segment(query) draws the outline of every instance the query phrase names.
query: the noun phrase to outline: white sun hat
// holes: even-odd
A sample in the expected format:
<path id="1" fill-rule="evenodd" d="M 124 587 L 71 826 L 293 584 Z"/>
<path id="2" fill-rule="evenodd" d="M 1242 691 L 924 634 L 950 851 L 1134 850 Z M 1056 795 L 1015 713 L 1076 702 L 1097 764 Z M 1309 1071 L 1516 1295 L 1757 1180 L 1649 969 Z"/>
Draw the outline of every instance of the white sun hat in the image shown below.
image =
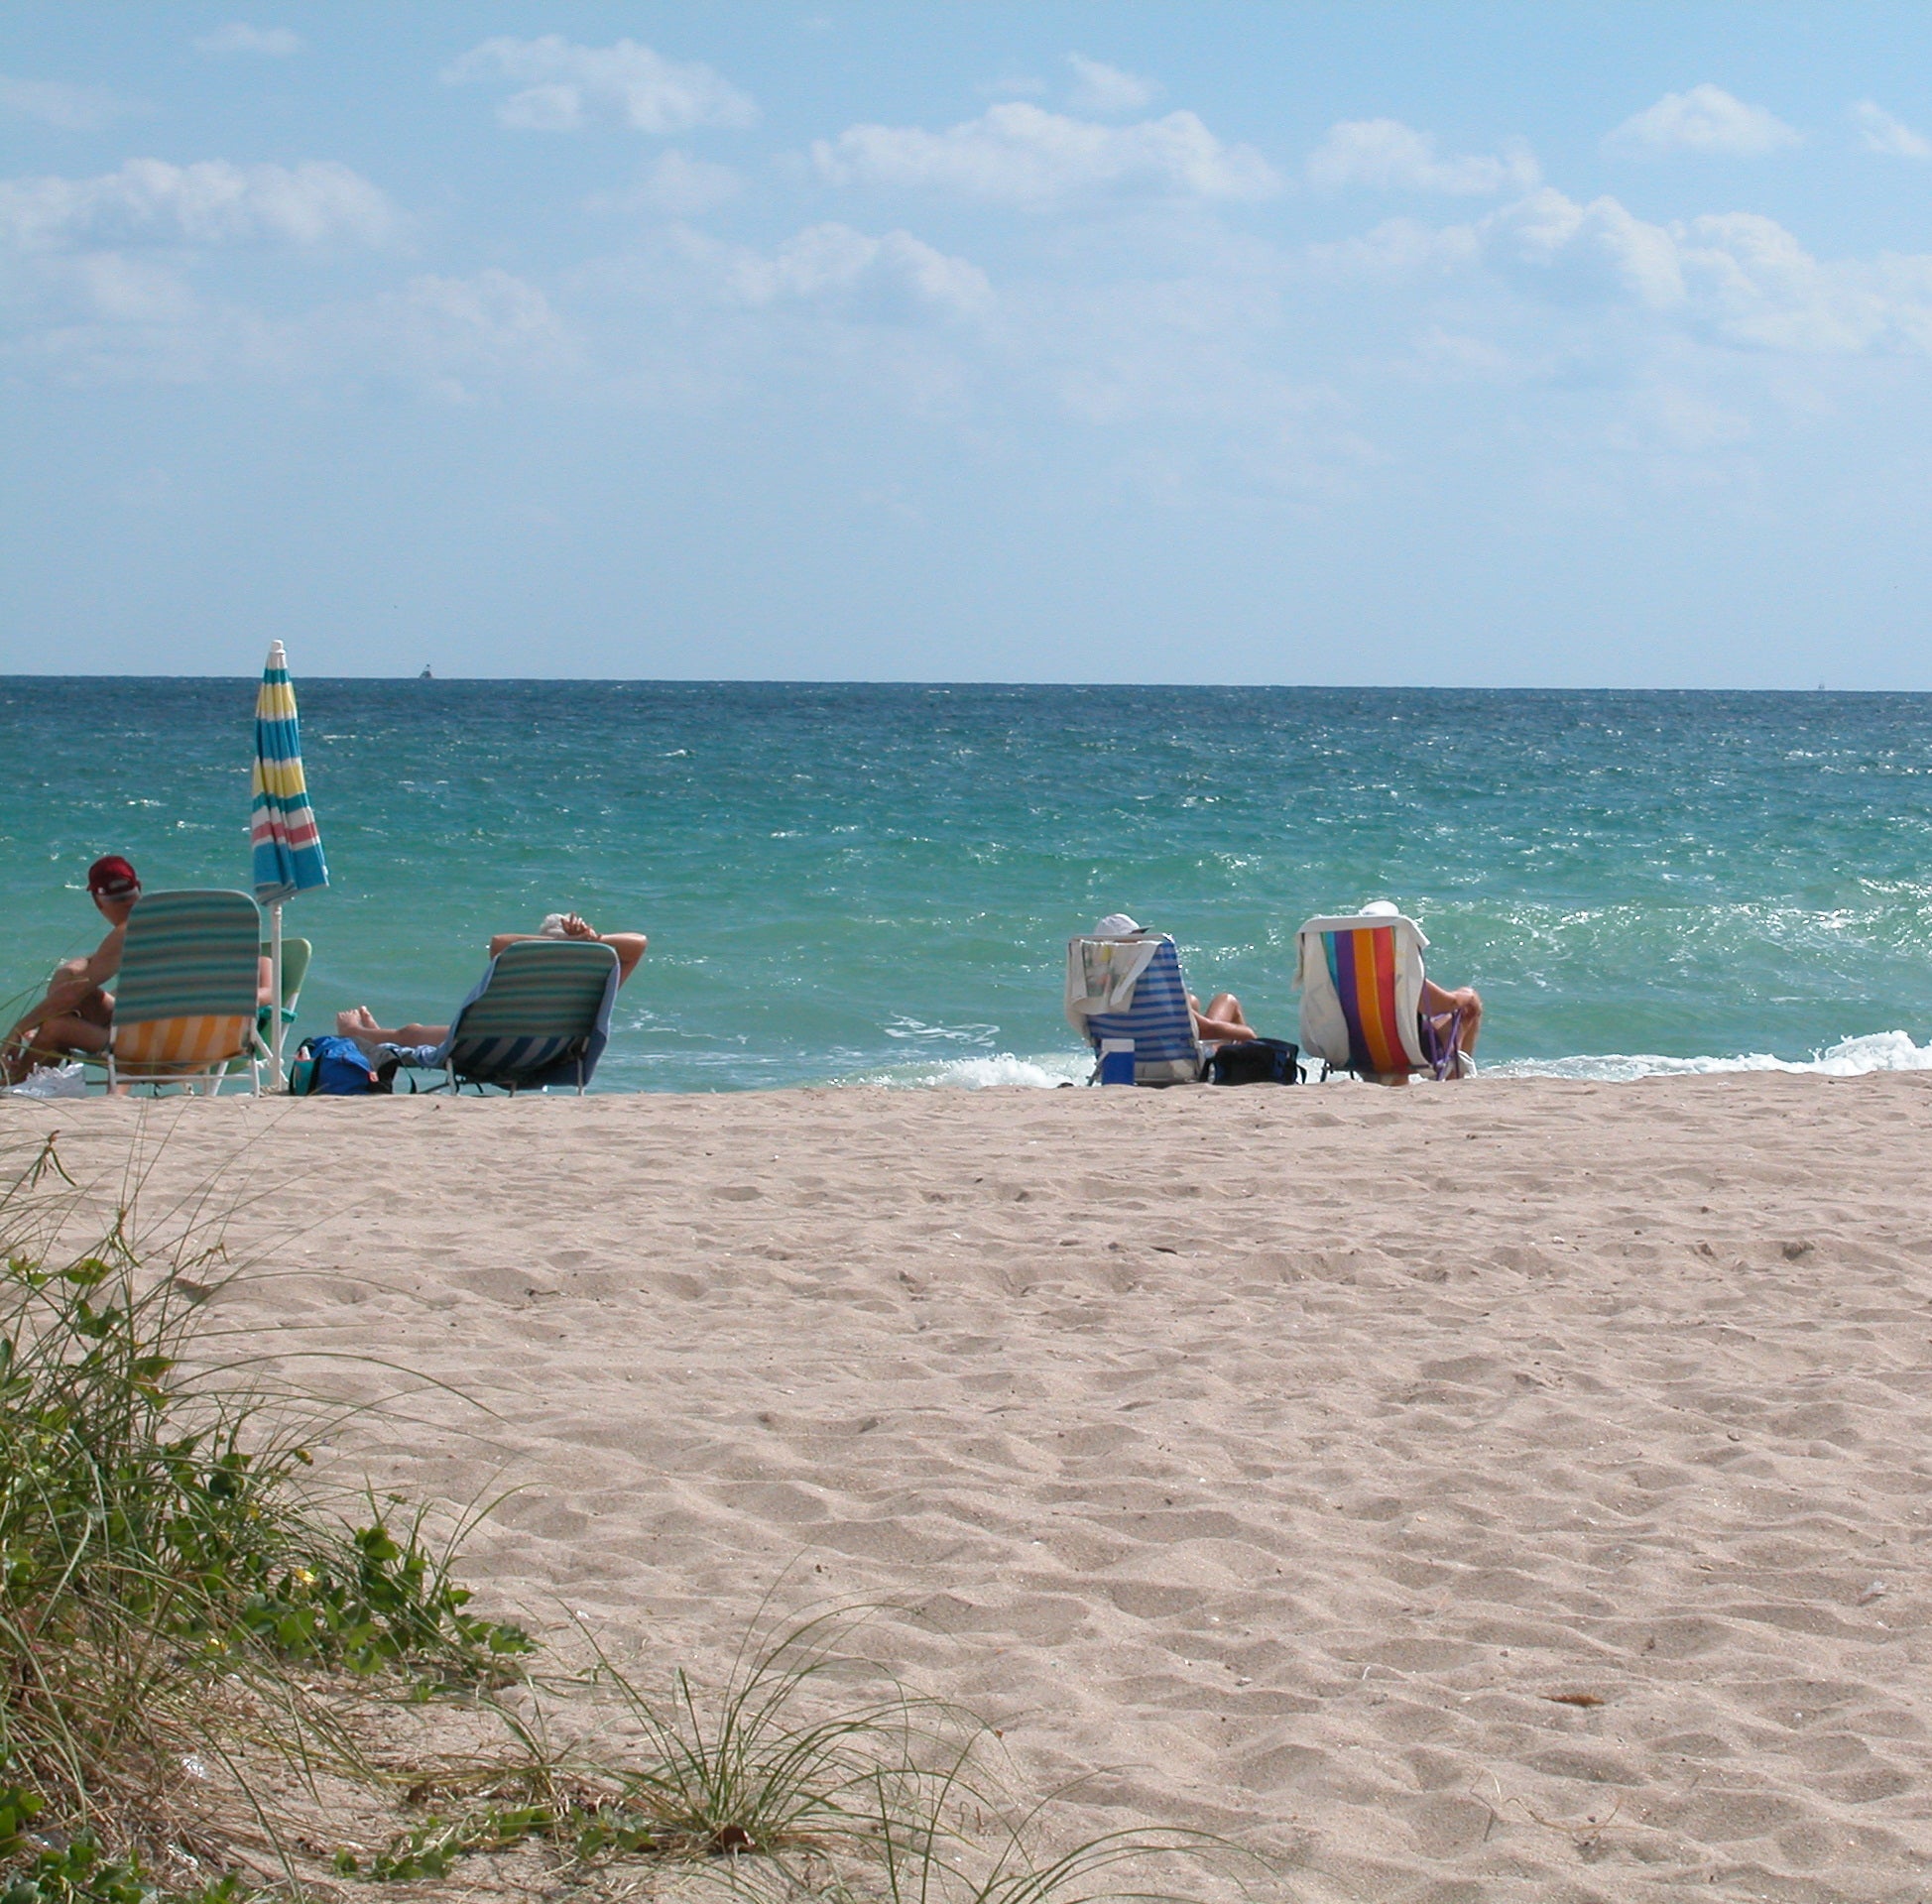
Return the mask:
<path id="1" fill-rule="evenodd" d="M 1364 903 L 1361 907 L 1359 916 L 1400 916 L 1400 910 L 1395 902 L 1385 899 L 1376 899 Z"/>
<path id="2" fill-rule="evenodd" d="M 1097 922 L 1089 936 L 1099 939 L 1126 939 L 1140 934 L 1143 928 L 1130 916 L 1124 913 L 1116 912 L 1103 917 Z"/>

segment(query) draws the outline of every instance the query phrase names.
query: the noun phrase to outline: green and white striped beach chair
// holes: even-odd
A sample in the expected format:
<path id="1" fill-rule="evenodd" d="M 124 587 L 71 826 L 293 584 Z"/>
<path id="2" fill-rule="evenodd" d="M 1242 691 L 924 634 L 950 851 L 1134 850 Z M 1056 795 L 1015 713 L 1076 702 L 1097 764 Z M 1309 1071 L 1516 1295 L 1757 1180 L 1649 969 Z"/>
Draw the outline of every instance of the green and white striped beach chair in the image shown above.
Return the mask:
<path id="1" fill-rule="evenodd" d="M 301 990 L 312 957 L 312 942 L 304 937 L 284 937 L 280 1014 L 285 1027 L 296 1022 Z M 273 1033 L 272 1008 L 260 1004 L 257 1014 L 258 1038 L 264 1047 L 268 1046 Z M 226 1074 L 234 1075 L 247 1068 L 252 1059 L 248 1054 L 232 1059 L 226 1067 Z M 272 943 L 265 939 L 260 946 L 260 958 L 272 959 Z"/>
<path id="2" fill-rule="evenodd" d="M 377 1046 L 378 1064 L 392 1058 L 406 1066 L 445 1070 L 450 1088 L 494 1086 L 512 1092 L 564 1084 L 583 1093 L 608 1040 L 609 1017 L 619 979 L 619 958 L 610 946 L 594 941 L 530 939 L 511 943 L 490 965 L 480 983 L 460 1007 L 442 1045 L 410 1047 L 388 1044 Z"/>
<path id="3" fill-rule="evenodd" d="M 130 914 L 114 996 L 114 1012 L 106 1059 L 109 1090 L 130 1083 L 175 1084 L 215 1094 L 232 1059 L 247 1061 L 252 1092 L 259 1093 L 262 1049 L 257 1030 L 261 916 L 256 900 L 239 891 L 191 890 L 143 893 Z"/>

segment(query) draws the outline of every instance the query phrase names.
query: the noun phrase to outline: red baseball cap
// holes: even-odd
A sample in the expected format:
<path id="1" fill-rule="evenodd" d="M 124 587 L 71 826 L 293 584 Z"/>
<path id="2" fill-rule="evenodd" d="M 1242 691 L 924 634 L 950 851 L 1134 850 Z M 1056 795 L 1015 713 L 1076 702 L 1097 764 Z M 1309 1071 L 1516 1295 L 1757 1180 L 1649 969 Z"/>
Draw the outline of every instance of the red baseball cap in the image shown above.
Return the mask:
<path id="1" fill-rule="evenodd" d="M 88 891 L 92 896 L 119 899 L 140 892 L 140 882 L 136 871 L 126 858 L 109 855 L 96 860 L 89 868 L 87 878 Z"/>

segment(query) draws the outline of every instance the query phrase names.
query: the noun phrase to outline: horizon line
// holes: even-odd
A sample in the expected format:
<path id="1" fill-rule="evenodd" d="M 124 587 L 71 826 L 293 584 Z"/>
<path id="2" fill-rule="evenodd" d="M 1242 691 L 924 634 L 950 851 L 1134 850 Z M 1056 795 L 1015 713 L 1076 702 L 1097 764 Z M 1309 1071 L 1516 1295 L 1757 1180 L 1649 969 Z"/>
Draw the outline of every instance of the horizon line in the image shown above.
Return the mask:
<path id="1" fill-rule="evenodd" d="M 1928 696 L 1932 688 L 1797 686 L 1548 684 L 1474 685 L 1438 682 L 1270 682 L 993 680 L 824 676 L 802 677 L 745 676 L 449 674 L 445 675 L 312 673 L 290 670 L 294 681 L 412 685 L 565 685 L 632 687 L 897 688 L 938 690 L 1020 690 L 1314 693 L 1581 694 L 1843 696 L 1864 695 Z M 259 682 L 260 672 L 131 672 L 0 671 L 0 683 L 55 681 Z"/>

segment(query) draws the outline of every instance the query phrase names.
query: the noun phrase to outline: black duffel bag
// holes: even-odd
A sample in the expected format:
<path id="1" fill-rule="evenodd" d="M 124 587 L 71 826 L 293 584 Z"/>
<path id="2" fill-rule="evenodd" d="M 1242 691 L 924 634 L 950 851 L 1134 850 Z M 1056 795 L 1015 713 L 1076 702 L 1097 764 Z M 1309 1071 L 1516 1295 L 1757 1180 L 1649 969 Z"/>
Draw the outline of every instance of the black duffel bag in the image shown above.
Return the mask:
<path id="1" fill-rule="evenodd" d="M 1207 1081 L 1217 1085 L 1274 1084 L 1294 1084 L 1301 1081 L 1297 1045 L 1282 1040 L 1258 1038 L 1222 1044 L 1208 1060 Z"/>

